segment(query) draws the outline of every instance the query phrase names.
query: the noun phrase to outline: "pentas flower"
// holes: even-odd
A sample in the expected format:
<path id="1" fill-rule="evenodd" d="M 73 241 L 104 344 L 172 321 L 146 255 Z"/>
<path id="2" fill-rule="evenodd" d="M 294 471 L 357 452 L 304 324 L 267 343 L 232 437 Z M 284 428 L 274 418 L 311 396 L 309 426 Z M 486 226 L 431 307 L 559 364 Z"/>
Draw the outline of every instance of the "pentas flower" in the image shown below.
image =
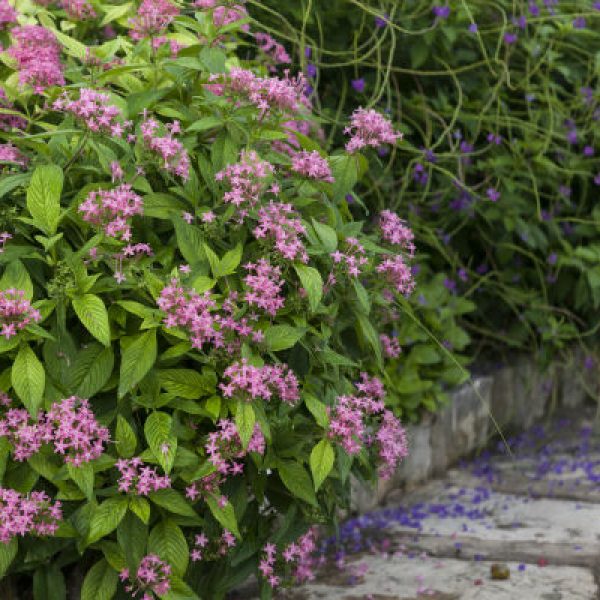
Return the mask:
<path id="1" fill-rule="evenodd" d="M 131 122 L 123 124 L 121 110 L 116 106 L 109 103 L 110 95 L 87 88 L 82 88 L 79 93 L 79 99 L 71 100 L 65 91 L 52 105 L 55 110 L 71 114 L 83 122 L 91 132 L 108 134 L 114 137 L 121 137 L 125 127 L 130 126 Z"/>
<path id="2" fill-rule="evenodd" d="M 229 6 L 220 5 L 222 6 L 217 6 L 213 12 L 213 24 L 217 27 L 223 27 L 240 21 L 248 17 L 247 9 L 240 3 Z M 246 23 L 241 26 L 241 30 L 247 33 L 251 30 L 249 24 Z"/>
<path id="3" fill-rule="evenodd" d="M 408 455 L 408 444 L 405 430 L 398 419 L 389 410 L 385 410 L 383 414 L 382 422 L 375 436 L 380 460 L 383 464 L 379 469 L 379 476 L 383 479 L 390 479 L 394 472 L 399 462 Z"/>
<path id="4" fill-rule="evenodd" d="M 286 154 L 291 157 L 294 157 L 300 149 L 300 144 L 297 137 L 294 132 L 296 132 L 309 137 L 311 133 L 311 126 L 308 121 L 290 120 L 282 123 L 282 129 L 287 130 L 288 136 L 286 141 L 275 140 L 272 145 L 273 149 L 283 154 Z"/>
<path id="5" fill-rule="evenodd" d="M 159 156 L 164 161 L 162 167 L 171 174 L 179 176 L 186 181 L 189 177 L 190 165 L 189 156 L 182 143 L 172 136 L 180 131 L 180 125 L 178 121 L 174 121 L 172 124 L 166 125 L 167 135 L 161 137 L 155 133 L 160 129 L 160 124 L 151 117 L 142 123 L 141 130 L 144 142 L 148 149 Z"/>
<path id="6" fill-rule="evenodd" d="M 15 115 L 0 113 L 0 130 L 9 131 L 12 129 L 23 129 L 27 126 L 27 121 L 18 115 Z M 0 88 L 0 109 L 15 110 L 14 104 L 6 98 L 6 93 Z M 1 7 L 0 9 L 0 19 L 1 17 Z"/>
<path id="7" fill-rule="evenodd" d="M 129 35 L 135 40 L 140 40 L 147 37 L 155 37 L 163 33 L 171 23 L 175 17 L 179 15 L 179 8 L 167 0 L 143 0 L 137 12 L 137 16 L 130 20 L 132 28 Z"/>
<path id="8" fill-rule="evenodd" d="M 244 458 L 249 452 L 255 452 L 262 455 L 265 451 L 265 439 L 259 426 L 256 424 L 246 450 L 242 447 L 242 443 L 234 421 L 227 419 L 220 419 L 217 425 L 219 430 L 209 433 L 205 448 L 209 462 L 217 468 L 218 472 L 224 475 L 237 475 L 243 473 L 243 463 L 239 461 Z"/>
<path id="9" fill-rule="evenodd" d="M 233 96 L 237 96 L 256 106 L 260 111 L 261 120 L 272 111 L 276 111 L 294 115 L 302 111 L 306 106 L 305 92 L 306 81 L 301 73 L 294 78 L 290 78 L 288 70 L 284 71 L 284 78 L 272 77 L 262 78 L 250 71 L 234 66 L 221 84 L 206 84 L 208 89 L 219 95 L 226 93 Z M 211 83 L 223 78 L 219 75 L 211 75 Z"/>
<path id="10" fill-rule="evenodd" d="M 154 492 L 163 489 L 171 488 L 171 483 L 170 479 L 167 475 L 163 476 L 158 475 L 156 469 L 151 467 L 145 466 L 141 458 L 135 457 L 130 459 L 121 459 L 117 461 L 115 465 L 121 474 L 118 484 L 119 491 L 129 493 L 133 493 L 142 496 L 147 496 L 150 492 Z"/>
<path id="11" fill-rule="evenodd" d="M 391 244 L 400 246 L 407 250 L 412 257 L 415 251 L 414 238 L 414 234 L 408 225 L 396 214 L 389 210 L 383 210 L 379 216 L 379 224 L 381 231 L 382 239 Z"/>
<path id="12" fill-rule="evenodd" d="M 98 423 L 88 401 L 88 400 L 72 396 L 58 403 L 54 403 L 46 416 L 46 420 L 52 431 L 54 449 L 57 454 L 65 455 L 65 461 L 79 467 L 82 463 L 89 462 L 99 457 L 104 452 L 104 444 L 110 440 L 109 430 Z"/>
<path id="13" fill-rule="evenodd" d="M 398 339 L 394 337 L 390 337 L 384 334 L 380 334 L 380 340 L 384 355 L 389 358 L 397 358 L 401 353 L 401 348 L 400 343 Z"/>
<path id="14" fill-rule="evenodd" d="M 26 460 L 38 452 L 43 444 L 52 440 L 52 432 L 45 419 L 43 412 L 39 412 L 37 418 L 32 418 L 27 410 L 23 409 L 12 408 L 8 410 L 2 419 L 0 419 L 0 437 L 6 437 L 13 448 L 13 456 L 15 460 L 20 462 Z M 4 403 L 5 407 L 10 404 L 10 398 L 6 397 L 8 400 L 8 404 Z"/>
<path id="15" fill-rule="evenodd" d="M 172 569 L 170 565 L 160 559 L 157 555 L 151 554 L 142 558 L 135 575 L 133 583 L 125 586 L 125 591 L 131 594 L 132 599 L 136 597 L 141 593 L 141 600 L 152 600 L 155 598 L 159 598 L 168 593 L 171 588 L 170 579 Z M 120 579 L 124 582 L 130 579 L 130 574 L 128 569 L 123 569 L 120 573 Z"/>
<path id="16" fill-rule="evenodd" d="M 8 24 L 17 23 L 17 13 L 13 7 L 9 4 L 8 0 L 0 0 L 0 30 L 5 29 Z"/>
<path id="17" fill-rule="evenodd" d="M 308 263 L 308 255 L 303 242 L 299 237 L 307 233 L 302 223 L 298 213 L 291 204 L 287 204 L 271 202 L 270 204 L 260 209 L 258 213 L 258 226 L 252 231 L 257 239 L 274 239 L 276 251 L 288 260 L 297 260 Z"/>
<path id="18" fill-rule="evenodd" d="M 229 165 L 215 175 L 215 180 L 226 182 L 230 189 L 226 191 L 223 198 L 224 202 L 234 204 L 238 209 L 238 218 L 241 223 L 248 214 L 248 208 L 254 207 L 259 201 L 262 193 L 264 193 L 275 169 L 269 162 L 261 160 L 257 153 L 253 151 L 242 151 L 239 162 Z"/>
<path id="19" fill-rule="evenodd" d="M 60 5 L 65 11 L 70 19 L 75 20 L 83 20 L 95 18 L 97 16 L 92 5 L 86 0 L 60 0 Z"/>
<path id="20" fill-rule="evenodd" d="M 398 294 L 409 295 L 414 290 L 415 284 L 410 266 L 405 261 L 403 255 L 396 255 L 387 258 L 375 268 L 377 272 L 385 275 L 387 281 L 391 283 Z"/>
<path id="21" fill-rule="evenodd" d="M 346 145 L 346 151 L 352 153 L 364 147 L 370 146 L 377 148 L 385 144 L 395 144 L 397 140 L 403 137 L 400 132 L 395 132 L 391 123 L 388 119 L 373 109 L 369 109 L 359 108 L 352 114 L 350 126 L 346 127 L 344 132 L 352 136 Z"/>
<path id="22" fill-rule="evenodd" d="M 216 497 L 220 492 L 220 486 L 225 483 L 226 479 L 222 474 L 217 471 L 205 476 L 194 482 L 186 488 L 186 497 L 194 502 L 201 498 Z M 227 503 L 227 497 L 223 497 L 225 504 Z"/>
<path id="23" fill-rule="evenodd" d="M 265 259 L 260 259 L 255 263 L 248 263 L 245 267 L 249 274 L 244 278 L 244 282 L 248 289 L 245 295 L 245 299 L 248 304 L 259 307 L 273 317 L 285 305 L 285 299 L 281 294 L 285 282 L 281 277 L 281 268 L 273 266 Z"/>
<path id="24" fill-rule="evenodd" d="M 29 161 L 28 157 L 21 153 L 21 151 L 10 143 L 0 144 L 0 163 L 4 162 L 9 163 L 15 164 L 22 167 L 26 167 Z"/>
<path id="25" fill-rule="evenodd" d="M 315 150 L 311 152 L 307 151 L 302 151 L 295 154 L 292 159 L 292 171 L 305 176 L 309 178 L 323 181 L 333 183 L 334 179 L 332 175 L 331 168 L 327 160 L 321 156 L 319 152 Z"/>
<path id="26" fill-rule="evenodd" d="M 85 201 L 77 208 L 82 214 L 83 220 L 102 228 L 107 236 L 121 239 L 128 242 L 131 238 L 131 227 L 128 221 L 132 216 L 143 214 L 143 199 L 132 190 L 131 184 L 123 184 L 111 190 L 100 190 L 90 192 Z"/>
<path id="27" fill-rule="evenodd" d="M 41 316 L 38 310 L 32 307 L 23 290 L 8 288 L 10 289 L 0 291 L 0 323 L 2 327 L 0 334 L 8 340 L 30 324 L 41 320 Z"/>
<path id="28" fill-rule="evenodd" d="M 0 487 L 0 542 L 6 544 L 15 537 L 30 534 L 38 536 L 51 536 L 55 534 L 62 519 L 61 503 L 57 501 L 52 503 L 50 498 L 45 492 L 35 491 L 25 496 L 15 490 Z"/>
<path id="29" fill-rule="evenodd" d="M 349 237 L 345 239 L 345 252 L 337 250 L 331 254 L 334 264 L 340 268 L 344 269 L 351 277 L 358 277 L 361 273 L 361 268 L 369 262 L 364 248 L 357 238 Z"/>
<path id="30" fill-rule="evenodd" d="M 256 367 L 249 364 L 244 358 L 241 362 L 237 362 L 231 365 L 225 370 L 224 377 L 230 381 L 226 383 L 221 383 L 219 387 L 227 398 L 235 397 L 248 401 L 259 399 L 269 401 L 274 396 L 286 403 L 292 405 L 300 399 L 299 386 L 297 378 L 287 365 L 266 365 L 262 367 Z"/>
<path id="31" fill-rule="evenodd" d="M 237 542 L 235 537 L 229 530 L 224 529 L 220 537 L 210 544 L 214 547 L 211 549 L 207 549 L 209 542 L 209 538 L 203 533 L 195 536 L 194 547 L 190 554 L 191 560 L 195 562 L 202 560 L 205 557 L 205 553 L 210 553 L 214 558 L 214 555 L 223 556 L 227 555 L 231 549 L 235 547 Z"/>
<path id="32" fill-rule="evenodd" d="M 291 64 L 291 58 L 284 47 L 273 38 L 273 37 L 266 33 L 259 32 L 254 34 L 254 36 L 260 50 L 271 60 L 277 65 L 282 64 Z"/>
<path id="33" fill-rule="evenodd" d="M 60 47 L 53 33 L 43 27 L 35 25 L 26 25 L 19 27 L 15 27 L 10 31 L 15 43 L 9 48 L 8 52 L 17 62 L 19 73 L 19 82 L 21 86 L 31 85 L 36 93 L 41 93 L 46 88 L 53 85 L 65 85 L 62 66 L 60 62 Z"/>

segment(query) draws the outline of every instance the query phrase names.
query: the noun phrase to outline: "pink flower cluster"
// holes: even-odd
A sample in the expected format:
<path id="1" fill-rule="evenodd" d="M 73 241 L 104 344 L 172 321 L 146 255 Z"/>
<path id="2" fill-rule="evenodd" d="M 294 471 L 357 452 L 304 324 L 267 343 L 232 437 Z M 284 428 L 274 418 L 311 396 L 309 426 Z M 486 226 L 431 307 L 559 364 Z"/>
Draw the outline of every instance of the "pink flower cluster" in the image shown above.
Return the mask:
<path id="1" fill-rule="evenodd" d="M 236 543 L 235 537 L 229 530 L 224 529 L 222 534 L 218 540 L 214 540 L 213 545 L 216 546 L 213 552 L 218 555 L 225 556 L 231 548 L 235 547 Z M 195 536 L 194 547 L 190 554 L 191 560 L 196 562 L 204 559 L 207 552 L 207 547 L 209 543 L 208 537 L 203 533 Z"/>
<path id="2" fill-rule="evenodd" d="M 93 7 L 88 0 L 60 0 L 59 4 L 65 11 L 70 19 L 75 20 L 82 20 L 95 18 L 97 16 Z"/>
<path id="3" fill-rule="evenodd" d="M 179 16 L 179 8 L 167 0 L 143 0 L 137 12 L 137 16 L 130 20 L 132 27 L 129 35 L 135 40 L 140 40 L 147 37 L 154 37 L 158 36 L 164 32 L 176 16 Z"/>
<path id="4" fill-rule="evenodd" d="M 244 207 L 238 214 L 239 221 L 243 222 L 248 213 L 247 207 L 252 208 L 259 202 L 261 194 L 266 190 L 268 182 L 274 172 L 274 167 L 269 162 L 261 160 L 256 151 L 242 151 L 239 162 L 229 165 L 214 176 L 217 181 L 226 181 L 230 189 L 225 193 L 223 198 L 224 202 L 234 204 L 237 208 Z"/>
<path id="5" fill-rule="evenodd" d="M 396 214 L 389 210 L 383 210 L 380 214 L 379 224 L 381 229 L 383 240 L 391 244 L 400 246 L 404 248 L 409 252 L 410 256 L 413 256 L 415 252 L 414 238 L 414 234 L 404 221 Z"/>
<path id="6" fill-rule="evenodd" d="M 379 475 L 383 480 L 391 478 L 399 462 L 408 455 L 408 444 L 406 433 L 399 420 L 395 417 L 391 411 L 384 410 L 382 421 L 376 435 L 377 445 L 379 449 L 379 455 L 382 465 L 379 470 Z"/>
<path id="7" fill-rule="evenodd" d="M 13 7 L 9 4 L 8 0 L 0 0 L 0 30 L 5 29 L 8 24 L 17 23 L 17 13 Z"/>
<path id="8" fill-rule="evenodd" d="M 225 348 L 230 353 L 239 347 L 240 338 L 251 338 L 256 342 L 261 341 L 263 336 L 262 332 L 254 331 L 250 325 L 247 318 L 236 319 L 234 315 L 236 308 L 234 302 L 237 297 L 235 293 L 231 293 L 228 299 L 222 305 L 223 314 L 219 314 L 217 303 L 210 297 L 210 293 L 206 292 L 201 295 L 181 287 L 175 278 L 171 284 L 163 289 L 157 302 L 159 308 L 167 314 L 163 322 L 166 327 L 183 327 L 189 331 L 192 347 L 201 350 L 205 343 L 211 343 L 217 348 Z M 231 341 L 225 339 L 228 332 L 233 334 L 238 338 Z"/>
<path id="9" fill-rule="evenodd" d="M 120 237 L 125 241 L 129 241 L 131 237 L 131 229 L 128 219 L 143 212 L 143 199 L 133 191 L 131 184 L 123 184 L 111 190 L 100 190 L 90 192 L 85 200 L 79 207 L 83 220 L 102 227 L 106 235 L 116 238 Z"/>
<path id="10" fill-rule="evenodd" d="M 220 487 L 225 481 L 225 477 L 217 471 L 204 476 L 186 488 L 186 497 L 194 502 L 199 498 L 205 498 L 210 496 L 214 497 L 220 493 Z M 227 504 L 227 499 L 225 496 L 221 496 L 220 503 L 223 506 Z"/>
<path id="11" fill-rule="evenodd" d="M 144 466 L 142 459 L 138 457 L 130 459 L 121 459 L 116 462 L 116 466 L 121 474 L 118 484 L 119 491 L 127 493 L 134 493 L 140 496 L 146 496 L 150 493 L 162 489 L 170 488 L 171 482 L 169 476 L 159 476 L 155 468 Z"/>
<path id="12" fill-rule="evenodd" d="M 257 32 L 254 36 L 259 48 L 275 65 L 284 64 L 291 64 L 291 58 L 284 47 L 274 39 L 271 35 L 261 32 Z"/>
<path id="13" fill-rule="evenodd" d="M 0 144 L 0 163 L 4 162 L 11 163 L 15 164 L 22 167 L 26 167 L 29 161 L 28 157 L 21 153 L 19 149 L 9 143 L 4 144 Z"/>
<path id="14" fill-rule="evenodd" d="M 376 148 L 384 144 L 394 144 L 398 139 L 402 139 L 402 134 L 394 131 L 393 127 L 390 121 L 378 112 L 372 109 L 359 108 L 352 113 L 350 126 L 346 127 L 344 132 L 352 136 L 346 145 L 347 152 L 352 153 L 366 146 L 371 146 Z"/>
<path id="15" fill-rule="evenodd" d="M 141 128 L 142 135 L 147 148 L 156 154 L 164 161 L 163 168 L 169 173 L 179 176 L 184 180 L 189 179 L 190 162 L 189 155 L 181 142 L 173 137 L 173 135 L 180 132 L 180 125 L 178 121 L 175 121 L 171 124 L 165 126 L 167 130 L 167 135 L 163 136 L 155 135 L 160 126 L 154 118 L 149 118 L 142 123 Z"/>
<path id="16" fill-rule="evenodd" d="M 366 252 L 363 246 L 358 239 L 349 236 L 345 241 L 347 247 L 345 252 L 337 250 L 331 254 L 334 264 L 344 268 L 350 276 L 357 277 L 361 274 L 361 268 L 369 262 L 366 256 Z"/>
<path id="17" fill-rule="evenodd" d="M 389 358 L 397 358 L 401 353 L 401 347 L 398 339 L 390 337 L 384 334 L 380 334 L 380 340 L 383 350 L 384 355 Z"/>
<path id="18" fill-rule="evenodd" d="M 0 421 L 0 437 L 6 437 L 13 448 L 13 456 L 16 461 L 22 461 L 26 460 L 39 451 L 41 445 L 52 441 L 52 431 L 45 419 L 43 412 L 40 411 L 36 419 L 32 419 L 26 409 L 10 408 Z M 6 406 L 10 405 L 10 399 L 6 396 L 2 405 Z"/>
<path id="19" fill-rule="evenodd" d="M 217 6 L 213 12 L 213 24 L 217 27 L 223 27 L 240 21 L 248 17 L 248 13 L 245 7 L 241 4 L 235 4 L 231 6 Z M 241 30 L 245 32 L 250 32 L 250 26 L 246 23 L 241 26 Z"/>
<path id="20" fill-rule="evenodd" d="M 255 452 L 262 455 L 265 451 L 265 440 L 259 425 L 255 424 L 254 431 L 246 450 L 243 446 L 234 422 L 228 419 L 221 419 L 218 423 L 218 430 L 210 433 L 205 448 L 210 463 L 217 467 L 219 473 L 226 475 L 230 474 L 237 475 L 243 473 L 243 463 L 237 461 L 244 458 L 249 452 Z"/>
<path id="21" fill-rule="evenodd" d="M 286 260 L 298 260 L 304 263 L 308 263 L 308 254 L 300 236 L 305 235 L 306 231 L 298 212 L 289 204 L 271 202 L 266 206 L 260 208 L 258 214 L 258 224 L 253 232 L 256 239 L 272 238 L 275 242 L 275 248 Z"/>
<path id="22" fill-rule="evenodd" d="M 28 496 L 24 496 L 15 490 L 0 487 L 0 542 L 6 544 L 16 536 L 24 536 L 28 533 L 39 536 L 54 535 L 59 526 L 59 522 L 62 518 L 61 502 L 57 501 L 52 505 L 50 498 L 45 492 L 39 491 L 31 492 Z"/>
<path id="23" fill-rule="evenodd" d="M 249 263 L 244 266 L 249 274 L 244 278 L 244 282 L 248 289 L 245 295 L 245 299 L 248 304 L 256 306 L 264 310 L 273 317 L 285 305 L 285 298 L 280 294 L 285 283 L 281 276 L 281 269 L 275 266 L 271 266 L 267 260 L 261 258 L 255 263 Z"/>
<path id="24" fill-rule="evenodd" d="M 286 563 L 294 563 L 292 575 L 296 583 L 301 583 L 315 578 L 314 569 L 316 565 L 316 561 L 313 555 L 316 549 L 316 529 L 311 528 L 307 533 L 300 537 L 297 541 L 290 544 L 283 550 L 282 557 Z M 266 543 L 263 549 L 264 554 L 259 563 L 259 570 L 264 578 L 266 578 L 271 588 L 275 588 L 281 584 L 281 578 L 275 574 L 275 569 L 277 554 L 277 549 L 275 545 L 271 543 Z"/>
<path id="25" fill-rule="evenodd" d="M 415 284 L 411 268 L 406 262 L 402 255 L 396 255 L 387 258 L 380 264 L 376 267 L 376 271 L 386 276 L 387 280 L 392 284 L 396 292 L 403 295 L 409 295 L 413 291 Z"/>
<path id="26" fill-rule="evenodd" d="M 355 384 L 358 393 L 350 396 L 339 396 L 333 409 L 328 409 L 330 420 L 328 435 L 331 439 L 338 441 L 344 450 L 350 455 L 358 454 L 365 447 L 370 446 L 376 443 L 378 447 L 379 457 L 383 464 L 380 470 L 380 476 L 385 479 L 391 477 L 399 461 L 409 454 L 405 431 L 400 422 L 390 411 L 386 410 L 383 400 L 385 392 L 381 381 L 374 377 L 370 379 L 366 373 L 362 373 L 360 382 Z M 367 418 L 383 415 L 374 437 L 370 432 Z"/>
<path id="27" fill-rule="evenodd" d="M 41 93 L 47 87 L 54 85 L 65 85 L 62 66 L 60 62 L 60 47 L 53 33 L 43 27 L 35 25 L 26 25 L 13 28 L 11 34 L 15 43 L 9 48 L 8 52 L 17 62 L 19 73 L 19 81 L 22 86 L 31 85 L 36 93 Z"/>
<path id="28" fill-rule="evenodd" d="M 296 153 L 292 160 L 292 170 L 295 172 L 310 178 L 327 182 L 333 183 L 334 179 L 328 161 L 322 157 L 318 151 L 315 150 L 311 152 L 303 151 Z"/>
<path id="29" fill-rule="evenodd" d="M 66 92 L 57 98 L 53 104 L 55 110 L 72 114 L 83 122 L 90 131 L 108 134 L 113 137 L 121 137 L 125 127 L 132 125 L 131 121 L 124 124 L 118 121 L 122 114 L 118 107 L 109 103 L 110 98 L 108 94 L 103 93 L 87 88 L 81 88 L 78 100 L 71 100 Z"/>
<path id="30" fill-rule="evenodd" d="M 57 454 L 65 455 L 65 461 L 76 466 L 97 458 L 104 452 L 104 444 L 108 442 L 110 437 L 108 428 L 100 425 L 90 407 L 88 400 L 79 398 L 74 395 L 58 403 L 54 403 L 46 416 L 46 421 L 51 428 L 54 448 Z"/>
<path id="31" fill-rule="evenodd" d="M 301 111 L 306 105 L 305 94 L 306 82 L 302 73 L 295 78 L 290 78 L 288 69 L 284 73 L 284 78 L 272 77 L 259 77 L 249 70 L 236 67 L 232 68 L 224 82 L 220 84 L 208 84 L 208 89 L 219 95 L 226 93 L 233 96 L 239 96 L 259 108 L 261 120 L 272 111 L 279 111 L 283 113 L 295 115 Z M 222 77 L 219 75 L 212 75 L 210 81 L 216 81 Z"/>
<path id="32" fill-rule="evenodd" d="M 17 129 L 24 129 L 28 123 L 22 117 L 15 115 L 0 113 L 0 130 L 9 131 L 14 128 Z M 15 110 L 14 104 L 8 100 L 4 91 L 5 90 L 0 89 L 0 108 L 8 110 Z M 0 20 L 1 18 L 1 7 L 0 9 Z"/>
<path id="33" fill-rule="evenodd" d="M 229 379 L 229 383 L 221 383 L 220 388 L 226 397 L 238 397 L 250 401 L 256 399 L 270 400 L 274 395 L 284 402 L 292 405 L 298 401 L 300 397 L 298 380 L 294 374 L 287 365 L 268 365 L 261 367 L 255 367 L 249 364 L 244 358 L 241 362 L 237 362 L 231 365 L 225 370 L 224 377 Z"/>
<path id="34" fill-rule="evenodd" d="M 41 320 L 41 316 L 38 310 L 32 307 L 28 299 L 25 298 L 25 291 L 11 288 L 9 289 L 0 291 L 0 323 L 2 326 L 1 335 L 8 339 L 14 336 L 30 324 Z"/>
<path id="35" fill-rule="evenodd" d="M 141 561 L 136 572 L 135 581 L 131 584 L 125 586 L 125 591 L 130 593 L 132 598 L 135 598 L 139 592 L 143 594 L 140 600 L 154 600 L 155 596 L 160 597 L 168 593 L 171 587 L 170 580 L 171 570 L 171 566 L 167 563 L 161 560 L 157 555 L 152 554 L 144 557 Z M 128 569 L 123 569 L 119 574 L 121 581 L 125 582 L 130 579 L 130 574 Z"/>

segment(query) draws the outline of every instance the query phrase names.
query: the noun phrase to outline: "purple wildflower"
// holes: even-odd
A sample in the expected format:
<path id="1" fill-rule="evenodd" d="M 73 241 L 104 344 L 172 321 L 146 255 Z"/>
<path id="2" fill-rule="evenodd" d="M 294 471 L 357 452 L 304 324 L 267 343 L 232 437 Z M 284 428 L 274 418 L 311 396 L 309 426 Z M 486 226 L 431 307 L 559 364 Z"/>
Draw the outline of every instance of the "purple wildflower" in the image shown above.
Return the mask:
<path id="1" fill-rule="evenodd" d="M 351 84 L 353 89 L 357 92 L 362 93 L 365 89 L 365 81 L 362 77 L 358 79 L 352 80 Z"/>

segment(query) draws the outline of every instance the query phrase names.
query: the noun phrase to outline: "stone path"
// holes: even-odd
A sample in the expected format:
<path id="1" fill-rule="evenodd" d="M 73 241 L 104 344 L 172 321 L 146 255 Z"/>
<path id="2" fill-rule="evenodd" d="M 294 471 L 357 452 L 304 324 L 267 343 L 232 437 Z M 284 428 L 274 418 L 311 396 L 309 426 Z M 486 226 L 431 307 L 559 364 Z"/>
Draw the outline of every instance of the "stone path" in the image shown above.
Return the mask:
<path id="1" fill-rule="evenodd" d="M 426 598 L 442 600 L 600 600 L 600 437 L 592 432 L 592 412 L 581 416 L 575 423 L 560 418 L 545 426 L 537 426 L 525 433 L 509 440 L 512 458 L 502 446 L 447 473 L 444 479 L 432 481 L 410 492 L 392 492 L 384 509 L 349 520 L 341 527 L 341 544 L 329 539 L 322 548 L 329 561 L 320 569 L 316 580 L 302 587 L 279 593 L 276 598 L 292 600 L 411 600 Z M 509 579 L 499 580 L 491 578 L 491 565 L 499 563 L 509 571 Z"/>

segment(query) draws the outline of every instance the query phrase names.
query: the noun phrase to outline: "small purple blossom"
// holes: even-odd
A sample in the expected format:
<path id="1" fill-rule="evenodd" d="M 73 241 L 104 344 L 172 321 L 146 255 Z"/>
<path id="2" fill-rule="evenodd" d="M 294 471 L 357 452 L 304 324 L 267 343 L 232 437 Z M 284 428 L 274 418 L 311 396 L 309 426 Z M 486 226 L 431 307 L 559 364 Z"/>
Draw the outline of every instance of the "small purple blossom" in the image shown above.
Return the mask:
<path id="1" fill-rule="evenodd" d="M 527 19 L 524 15 L 520 15 L 522 16 L 512 18 L 512 24 L 516 26 L 523 30 L 526 29 L 527 25 Z"/>
<path id="2" fill-rule="evenodd" d="M 577 17 L 573 20 L 572 24 L 575 29 L 582 29 L 586 28 L 586 20 L 584 17 L 580 16 L 578 17 Z"/>
<path id="3" fill-rule="evenodd" d="M 456 281 L 453 280 L 448 278 L 445 278 L 443 282 L 444 287 L 449 291 L 453 293 L 456 291 L 457 285 Z"/>
<path id="4" fill-rule="evenodd" d="M 553 265 L 555 265 L 558 259 L 558 255 L 554 252 L 550 254 L 547 259 L 548 264 Z"/>
<path id="5" fill-rule="evenodd" d="M 528 7 L 529 11 L 532 16 L 536 17 L 540 15 L 540 9 L 535 2 L 530 2 Z"/>
<path id="6" fill-rule="evenodd" d="M 357 92 L 361 93 L 364 92 L 365 88 L 365 81 L 362 77 L 358 79 L 352 80 L 351 85 L 353 89 Z"/>
<path id="7" fill-rule="evenodd" d="M 500 198 L 501 195 L 499 191 L 494 188 L 491 187 L 486 190 L 486 194 L 489 199 L 493 202 L 497 202 Z"/>
<path id="8" fill-rule="evenodd" d="M 590 157 L 594 156 L 594 149 L 592 146 L 588 145 L 586 145 L 583 149 L 583 155 L 587 157 Z"/>
<path id="9" fill-rule="evenodd" d="M 469 32 L 473 33 L 477 33 L 478 29 L 478 27 L 477 23 L 471 23 L 468 28 Z"/>
<path id="10" fill-rule="evenodd" d="M 505 44 L 510 45 L 515 44 L 518 39 L 518 35 L 512 32 L 506 32 L 503 37 Z"/>
<path id="11" fill-rule="evenodd" d="M 315 78 L 317 74 L 317 67 L 313 64 L 312 63 L 307 65 L 307 76 L 310 78 Z"/>
<path id="12" fill-rule="evenodd" d="M 384 14 L 382 17 L 380 16 L 375 17 L 375 25 L 377 28 L 381 28 L 385 27 L 388 21 L 390 15 Z"/>
<path id="13" fill-rule="evenodd" d="M 450 12 L 450 8 L 447 4 L 443 6 L 435 6 L 431 9 L 435 17 L 439 19 L 446 19 L 449 17 L 451 10 Z"/>

